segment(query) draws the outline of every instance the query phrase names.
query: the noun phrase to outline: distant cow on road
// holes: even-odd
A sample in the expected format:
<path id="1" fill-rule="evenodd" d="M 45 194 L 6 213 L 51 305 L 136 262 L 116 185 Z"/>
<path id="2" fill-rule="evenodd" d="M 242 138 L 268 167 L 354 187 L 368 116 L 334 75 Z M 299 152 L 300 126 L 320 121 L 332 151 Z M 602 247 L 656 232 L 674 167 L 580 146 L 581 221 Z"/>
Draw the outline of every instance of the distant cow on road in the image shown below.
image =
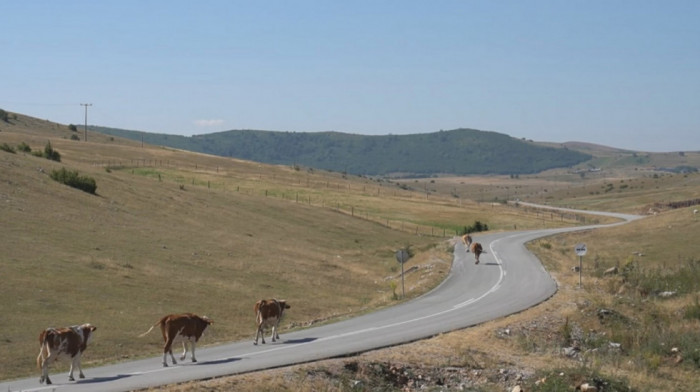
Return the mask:
<path id="1" fill-rule="evenodd" d="M 52 384 L 48 374 L 48 365 L 57 360 L 63 355 L 68 355 L 71 359 L 71 364 L 69 374 L 69 380 L 74 382 L 73 371 L 77 367 L 81 379 L 85 377 L 82 371 L 81 364 L 81 355 L 85 350 L 92 333 L 96 330 L 96 327 L 90 324 L 82 324 L 82 325 L 63 328 L 48 328 L 40 333 L 39 340 L 41 346 L 39 354 L 37 358 L 37 366 L 42 370 L 42 374 L 40 378 L 40 383 Z"/>
<path id="2" fill-rule="evenodd" d="M 195 345 L 202 335 L 204 331 L 214 321 L 204 316 L 200 316 L 190 313 L 174 314 L 164 316 L 157 322 L 146 332 L 140 335 L 141 338 L 151 332 L 155 326 L 160 325 L 161 332 L 165 343 L 163 349 L 163 366 L 167 368 L 167 355 L 169 352 L 173 364 L 177 364 L 174 356 L 172 352 L 172 344 L 181 341 L 183 346 L 183 352 L 179 360 L 185 360 L 187 353 L 187 343 L 191 343 L 191 356 L 192 362 L 197 362 L 195 355 Z"/>
<path id="3" fill-rule="evenodd" d="M 478 242 L 473 242 L 471 246 L 471 251 L 475 256 L 475 264 L 479 264 L 480 260 L 479 259 L 481 254 L 484 253 L 483 250 L 482 245 Z"/>
<path id="4" fill-rule="evenodd" d="M 284 315 L 284 310 L 290 308 L 290 305 L 286 303 L 286 300 L 269 299 L 264 301 L 264 299 L 257 302 L 254 306 L 254 310 L 256 317 L 256 326 L 257 324 L 256 337 L 254 343 L 256 345 L 260 336 L 262 339 L 262 343 L 265 344 L 264 333 L 264 329 L 269 327 L 272 331 L 271 337 L 273 342 L 279 339 L 278 328 L 280 322 Z"/>
<path id="5" fill-rule="evenodd" d="M 466 248 L 466 252 L 468 252 L 470 251 L 470 247 L 472 243 L 472 238 L 470 235 L 466 234 L 462 236 L 462 240 Z"/>

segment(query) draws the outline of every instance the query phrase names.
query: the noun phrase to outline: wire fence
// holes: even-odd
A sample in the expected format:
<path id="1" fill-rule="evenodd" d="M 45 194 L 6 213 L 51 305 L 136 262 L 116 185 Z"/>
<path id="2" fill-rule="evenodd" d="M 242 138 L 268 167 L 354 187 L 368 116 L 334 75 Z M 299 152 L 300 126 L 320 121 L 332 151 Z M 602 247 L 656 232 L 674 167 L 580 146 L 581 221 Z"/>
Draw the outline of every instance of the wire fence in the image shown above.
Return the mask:
<path id="1" fill-rule="evenodd" d="M 137 174 L 151 176 L 161 181 L 173 181 L 183 189 L 188 185 L 202 187 L 215 191 L 234 192 L 256 197 L 260 196 L 278 198 L 292 202 L 327 208 L 343 214 L 382 225 L 388 228 L 412 233 L 416 235 L 446 238 L 462 234 L 464 226 L 452 227 L 444 227 L 421 224 L 374 215 L 368 209 L 336 199 L 330 200 L 322 194 L 314 193 L 324 189 L 348 193 L 413 200 L 419 199 L 459 207 L 465 204 L 487 207 L 505 206 L 505 203 L 495 202 L 488 203 L 471 201 L 466 201 L 460 198 L 433 194 L 428 191 L 422 192 L 399 186 L 390 182 L 380 182 L 362 177 L 365 182 L 343 181 L 345 174 L 337 173 L 339 177 L 334 179 L 314 177 L 315 173 L 298 170 L 288 173 L 272 173 L 268 170 L 255 173 L 248 171 L 243 172 L 232 167 L 218 166 L 206 166 L 199 163 L 190 163 L 165 159 L 130 159 L 128 160 L 111 160 L 90 162 L 94 166 L 103 167 L 107 170 L 131 170 L 135 175 L 137 169 L 170 169 L 180 171 L 190 171 L 192 175 L 188 177 L 181 175 L 169 177 L 159 172 L 142 172 Z M 542 221 L 543 225 L 553 221 L 585 223 L 590 222 L 589 217 L 571 212 L 557 212 L 513 203 L 509 206 L 517 209 L 520 216 Z M 300 188 L 283 190 L 250 185 L 252 183 L 265 183 L 274 181 L 282 186 Z"/>

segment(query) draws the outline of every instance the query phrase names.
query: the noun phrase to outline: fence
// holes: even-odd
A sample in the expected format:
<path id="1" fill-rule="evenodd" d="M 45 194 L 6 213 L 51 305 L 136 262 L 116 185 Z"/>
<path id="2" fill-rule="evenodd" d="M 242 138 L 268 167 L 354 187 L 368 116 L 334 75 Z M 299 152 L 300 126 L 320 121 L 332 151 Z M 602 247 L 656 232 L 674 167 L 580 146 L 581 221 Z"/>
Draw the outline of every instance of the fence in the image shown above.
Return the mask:
<path id="1" fill-rule="evenodd" d="M 373 215 L 367 210 L 336 200 L 330 201 L 322 197 L 316 197 L 308 192 L 271 190 L 251 186 L 231 185 L 231 181 L 250 182 L 263 182 L 263 180 L 273 180 L 282 185 L 301 186 L 307 189 L 332 189 L 349 193 L 398 198 L 410 200 L 419 199 L 461 207 L 463 201 L 459 198 L 420 192 L 396 185 L 386 186 L 381 182 L 373 183 L 368 178 L 364 184 L 349 181 L 341 182 L 347 175 L 339 173 L 343 177 L 336 180 L 312 178 L 314 173 L 295 171 L 291 175 L 266 172 L 253 173 L 248 170 L 243 176 L 240 171 L 222 166 L 209 167 L 196 163 L 192 164 L 170 160 L 146 159 L 131 159 L 129 160 L 112 160 L 92 162 L 92 165 L 115 170 L 123 170 L 143 168 L 161 168 L 177 170 L 194 170 L 198 175 L 210 174 L 227 175 L 220 182 L 198 179 L 194 175 L 188 179 L 183 176 L 174 177 L 174 181 L 180 184 L 182 189 L 188 183 L 193 186 L 205 186 L 209 189 L 220 189 L 225 192 L 235 188 L 235 192 L 253 196 L 275 197 L 294 202 L 323 207 L 357 218 L 373 222 L 392 229 L 422 235 L 438 237 L 449 237 L 460 234 L 464 226 L 449 228 L 411 223 L 404 220 L 390 219 Z M 536 220 L 549 221 L 574 221 L 585 224 L 587 217 L 573 213 L 547 211 L 515 205 L 519 212 Z M 154 173 L 159 181 L 163 181 L 162 173 Z M 488 203 L 492 205 L 503 203 Z"/>

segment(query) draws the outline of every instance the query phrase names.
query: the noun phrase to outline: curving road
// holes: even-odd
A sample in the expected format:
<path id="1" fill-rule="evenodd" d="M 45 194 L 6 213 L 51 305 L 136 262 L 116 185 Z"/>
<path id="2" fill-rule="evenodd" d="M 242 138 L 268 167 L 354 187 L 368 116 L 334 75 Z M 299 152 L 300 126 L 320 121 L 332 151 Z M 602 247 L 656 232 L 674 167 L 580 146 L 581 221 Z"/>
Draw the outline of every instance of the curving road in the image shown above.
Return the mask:
<path id="1" fill-rule="evenodd" d="M 162 354 L 148 359 L 85 369 L 86 379 L 68 383 L 66 373 L 50 373 L 54 384 L 50 386 L 38 384 L 39 372 L 34 378 L 0 382 L 0 391 L 126 391 L 186 381 L 241 373 L 347 355 L 417 340 L 468 327 L 527 309 L 547 299 L 557 291 L 557 285 L 534 255 L 527 250 L 524 244 L 534 239 L 558 233 L 596 228 L 605 225 L 593 225 L 582 227 L 485 234 L 474 236 L 475 241 L 481 242 L 487 253 L 482 255 L 480 264 L 475 266 L 473 254 L 466 253 L 461 241 L 456 241 L 453 264 L 450 274 L 437 288 L 418 298 L 399 305 L 336 323 L 283 334 L 280 342 L 254 346 L 251 340 L 196 350 L 199 363 L 186 362 L 166 368 L 161 367 Z M 615 226 L 639 218 L 641 216 L 609 213 L 623 220 Z M 594 212 L 577 211 L 590 214 Z"/>

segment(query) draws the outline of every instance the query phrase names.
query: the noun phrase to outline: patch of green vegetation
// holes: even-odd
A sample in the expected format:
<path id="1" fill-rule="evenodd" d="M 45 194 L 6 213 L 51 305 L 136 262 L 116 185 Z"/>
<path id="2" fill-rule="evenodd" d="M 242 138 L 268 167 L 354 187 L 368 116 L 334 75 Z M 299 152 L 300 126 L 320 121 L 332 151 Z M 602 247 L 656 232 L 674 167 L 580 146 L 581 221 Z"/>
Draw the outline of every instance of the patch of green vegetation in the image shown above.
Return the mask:
<path id="1" fill-rule="evenodd" d="M 2 143 L 4 144 L 0 145 L 0 150 L 11 153 L 16 153 L 15 149 L 11 146 L 6 143 Z"/>
<path id="2" fill-rule="evenodd" d="M 61 161 L 61 155 L 58 151 L 54 150 L 50 142 L 47 142 L 43 152 L 40 156 L 41 156 L 47 159 L 59 162 Z"/>
<path id="3" fill-rule="evenodd" d="M 506 174 L 517 179 L 520 174 L 533 173 L 556 167 L 570 167 L 590 159 L 591 155 L 566 148 L 543 146 L 516 139 L 504 134 L 468 129 L 457 129 L 426 134 L 370 136 L 332 132 L 307 133 L 246 130 L 236 130 L 189 137 L 157 134 L 101 127 L 90 127 L 95 131 L 148 143 L 210 154 L 273 164 L 300 165 L 347 174 L 370 175 L 386 175 L 398 172 L 408 176 L 427 176 L 444 173 L 465 174 Z"/>
<path id="4" fill-rule="evenodd" d="M 77 170 L 70 171 L 64 168 L 57 170 L 52 170 L 50 177 L 56 181 L 91 194 L 95 194 L 97 186 L 94 178 L 86 176 L 80 176 Z"/>
<path id="5" fill-rule="evenodd" d="M 587 367 L 579 368 L 557 368 L 537 372 L 535 380 L 524 387 L 525 391 L 542 392 L 553 392 L 568 391 L 579 389 L 582 384 L 586 384 L 596 387 L 596 391 L 617 392 L 632 392 L 637 391 L 629 385 L 629 381 L 623 377 L 616 377 L 603 374 L 598 370 Z"/>
<path id="6" fill-rule="evenodd" d="M 22 142 L 17 146 L 17 150 L 22 152 L 29 153 L 32 151 L 31 147 L 24 142 Z"/>

